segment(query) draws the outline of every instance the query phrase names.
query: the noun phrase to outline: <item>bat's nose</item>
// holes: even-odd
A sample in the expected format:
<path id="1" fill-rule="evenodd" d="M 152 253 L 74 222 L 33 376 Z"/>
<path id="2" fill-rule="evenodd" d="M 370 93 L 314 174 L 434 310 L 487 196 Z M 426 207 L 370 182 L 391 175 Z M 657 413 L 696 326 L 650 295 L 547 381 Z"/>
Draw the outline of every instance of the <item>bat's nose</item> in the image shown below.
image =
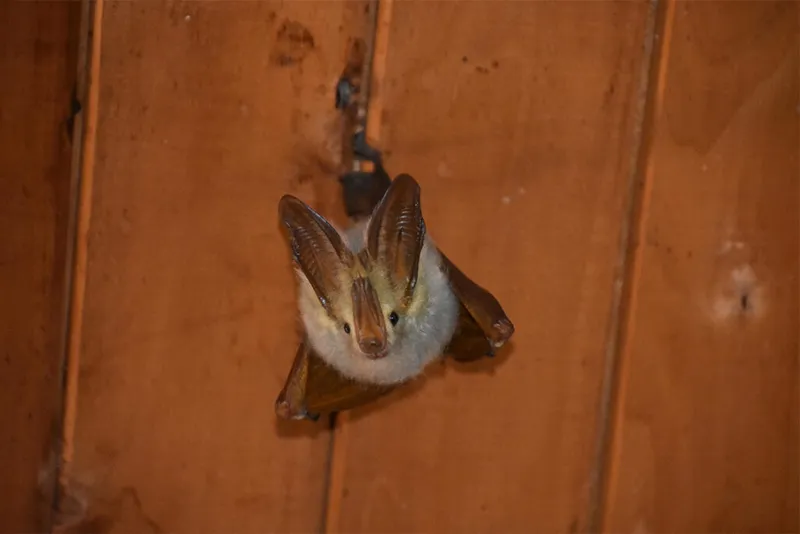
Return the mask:
<path id="1" fill-rule="evenodd" d="M 359 340 L 359 346 L 366 356 L 372 359 L 376 359 L 384 357 L 386 354 L 386 349 L 385 338 L 371 337 L 366 337 Z"/>
<path id="2" fill-rule="evenodd" d="M 385 325 L 381 305 L 375 290 L 367 278 L 360 277 L 354 280 L 351 291 L 353 302 L 353 316 L 355 336 L 360 349 L 369 359 L 376 359 L 384 357 L 387 351 L 387 339 Z"/>

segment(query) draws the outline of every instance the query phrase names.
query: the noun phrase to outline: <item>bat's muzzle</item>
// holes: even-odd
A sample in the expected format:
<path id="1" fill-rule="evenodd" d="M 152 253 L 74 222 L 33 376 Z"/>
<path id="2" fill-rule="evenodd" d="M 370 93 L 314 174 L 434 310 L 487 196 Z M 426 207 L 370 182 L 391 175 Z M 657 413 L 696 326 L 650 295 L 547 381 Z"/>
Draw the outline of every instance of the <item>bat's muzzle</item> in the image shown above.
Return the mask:
<path id="1" fill-rule="evenodd" d="M 353 283 L 351 291 L 353 302 L 353 311 L 355 335 L 360 350 L 370 359 L 376 359 L 384 357 L 387 351 L 387 338 L 385 325 L 378 296 L 367 278 L 357 278 Z"/>
<path id="2" fill-rule="evenodd" d="M 385 357 L 388 353 L 385 339 L 371 338 L 367 338 L 359 341 L 359 347 L 364 354 L 366 356 L 370 359 L 379 359 Z"/>

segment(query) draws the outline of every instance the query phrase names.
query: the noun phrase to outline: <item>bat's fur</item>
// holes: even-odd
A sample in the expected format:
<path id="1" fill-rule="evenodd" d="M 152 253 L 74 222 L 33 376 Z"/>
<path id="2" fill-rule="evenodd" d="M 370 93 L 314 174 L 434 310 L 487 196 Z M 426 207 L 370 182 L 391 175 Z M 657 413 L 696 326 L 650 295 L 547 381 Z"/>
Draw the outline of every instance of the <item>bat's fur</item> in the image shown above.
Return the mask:
<path id="1" fill-rule="evenodd" d="M 347 334 L 341 326 L 345 323 L 353 324 L 352 300 L 349 292 L 354 274 L 345 268 L 340 269 L 341 290 L 330 296 L 336 318 L 331 318 L 325 311 L 307 278 L 300 269 L 296 270 L 299 281 L 299 309 L 310 345 L 319 356 L 345 376 L 361 382 L 383 385 L 399 384 L 420 374 L 428 364 L 437 359 L 454 334 L 458 318 L 459 304 L 442 269 L 441 256 L 432 241 L 426 236 L 420 257 L 418 277 L 411 304 L 404 313 L 398 313 L 400 319 L 393 327 L 388 318 L 391 312 L 396 310 L 400 295 L 391 285 L 381 266 L 373 263 L 359 265 L 359 271 L 365 271 L 380 299 L 387 327 L 388 355 L 380 359 L 370 359 L 361 352 L 353 332 Z M 368 221 L 358 224 L 345 233 L 338 231 L 350 249 L 357 253 L 364 247 Z"/>

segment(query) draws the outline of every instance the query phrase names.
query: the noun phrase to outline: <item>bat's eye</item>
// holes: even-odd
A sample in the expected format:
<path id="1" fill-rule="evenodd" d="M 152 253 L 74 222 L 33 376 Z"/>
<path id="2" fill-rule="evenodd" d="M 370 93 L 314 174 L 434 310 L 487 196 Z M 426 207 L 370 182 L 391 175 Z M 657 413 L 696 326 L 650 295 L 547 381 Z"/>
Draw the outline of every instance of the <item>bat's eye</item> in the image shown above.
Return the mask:
<path id="1" fill-rule="evenodd" d="M 389 320 L 393 326 L 396 325 L 399 320 L 399 317 L 396 312 L 392 311 L 389 315 Z"/>
<path id="2" fill-rule="evenodd" d="M 350 334 L 351 331 L 350 326 L 348 323 L 345 323 L 343 327 L 344 331 L 346 334 Z"/>

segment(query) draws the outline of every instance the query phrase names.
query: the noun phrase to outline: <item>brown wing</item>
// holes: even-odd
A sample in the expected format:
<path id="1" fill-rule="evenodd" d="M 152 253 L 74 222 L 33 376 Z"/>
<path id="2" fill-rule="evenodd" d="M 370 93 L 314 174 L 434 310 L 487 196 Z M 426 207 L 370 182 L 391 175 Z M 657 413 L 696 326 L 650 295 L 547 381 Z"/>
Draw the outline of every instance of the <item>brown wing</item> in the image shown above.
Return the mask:
<path id="1" fill-rule="evenodd" d="M 486 356 L 494 356 L 495 350 L 501 347 L 510 339 L 514 332 L 514 326 L 495 297 L 470 279 L 462 272 L 440 251 L 443 266 L 448 275 L 451 286 L 460 302 L 459 319 L 456 332 L 444 352 L 459 361 L 471 361 Z"/>
<path id="2" fill-rule="evenodd" d="M 299 346 L 294 362 L 286 382 L 276 401 L 275 409 L 278 416 L 285 419 L 306 419 L 317 420 L 321 414 L 349 410 L 369 403 L 393 390 L 393 386 L 378 386 L 361 384 L 346 378 L 327 364 L 302 341 Z"/>

